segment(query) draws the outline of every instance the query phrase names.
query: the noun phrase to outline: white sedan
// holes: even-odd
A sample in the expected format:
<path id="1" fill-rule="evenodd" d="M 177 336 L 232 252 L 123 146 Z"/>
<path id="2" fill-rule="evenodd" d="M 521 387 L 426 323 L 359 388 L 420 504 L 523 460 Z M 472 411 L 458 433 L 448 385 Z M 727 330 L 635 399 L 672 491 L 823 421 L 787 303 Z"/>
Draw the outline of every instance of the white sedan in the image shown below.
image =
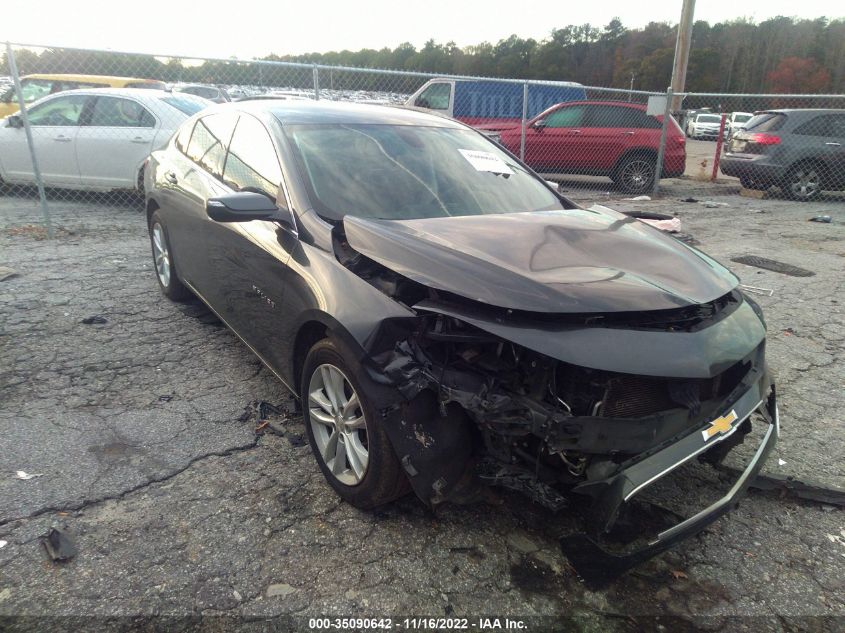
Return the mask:
<path id="1" fill-rule="evenodd" d="M 164 146 L 181 123 L 193 114 L 213 104 L 208 100 L 188 94 L 173 94 L 159 90 L 103 88 L 67 91 L 44 97 L 28 107 L 28 115 L 39 166 L 45 186 L 78 190 L 101 191 L 142 189 L 143 185 L 143 165 L 150 153 Z M 17 113 L 0 120 L 0 184 L 34 184 L 35 179 L 22 119 Z"/>

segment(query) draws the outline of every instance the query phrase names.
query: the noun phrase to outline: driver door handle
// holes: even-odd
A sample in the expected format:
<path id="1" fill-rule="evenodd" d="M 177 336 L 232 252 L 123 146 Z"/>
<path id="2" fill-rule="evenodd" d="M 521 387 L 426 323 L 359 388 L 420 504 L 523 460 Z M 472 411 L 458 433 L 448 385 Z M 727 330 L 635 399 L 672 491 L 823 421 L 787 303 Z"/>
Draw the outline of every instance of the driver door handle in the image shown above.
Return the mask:
<path id="1" fill-rule="evenodd" d="M 164 179 L 169 183 L 174 185 L 178 183 L 178 180 L 176 174 L 172 171 L 166 171 L 164 174 Z"/>
<path id="2" fill-rule="evenodd" d="M 54 140 L 58 142 L 71 142 L 72 138 L 64 136 L 65 135 L 61 135 L 54 137 Z"/>
<path id="3" fill-rule="evenodd" d="M 574 135 L 580 135 L 582 130 L 576 129 L 573 130 L 572 129 L 570 133 Z"/>
<path id="4" fill-rule="evenodd" d="M 140 136 L 137 136 L 133 138 L 130 142 L 134 143 L 143 144 L 147 144 L 148 142 L 146 139 Z"/>
<path id="5" fill-rule="evenodd" d="M 621 133 L 624 135 L 634 135 L 635 133 L 635 131 L 626 131 Z"/>

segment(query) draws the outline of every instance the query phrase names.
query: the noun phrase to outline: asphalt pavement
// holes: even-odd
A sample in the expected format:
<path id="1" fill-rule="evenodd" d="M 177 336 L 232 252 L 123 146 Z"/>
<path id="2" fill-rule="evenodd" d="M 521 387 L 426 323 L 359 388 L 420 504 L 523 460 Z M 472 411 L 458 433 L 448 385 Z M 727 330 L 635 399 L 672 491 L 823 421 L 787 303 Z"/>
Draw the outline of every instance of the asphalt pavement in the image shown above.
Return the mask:
<path id="1" fill-rule="evenodd" d="M 55 199 L 50 202 L 58 237 L 44 240 L 35 198 L 28 194 L 0 197 L 0 265 L 17 273 L 0 282 L 0 542 L 0 619 L 0 628 L 41 630 L 69 628 L 59 616 L 87 616 L 85 629 L 108 623 L 132 629 L 143 616 L 274 616 L 302 631 L 313 617 L 393 618 L 394 629 L 410 616 L 469 618 L 474 630 L 484 630 L 481 616 L 526 618 L 533 628 L 600 631 L 664 630 L 839 631 L 845 621 L 845 516 L 841 507 L 799 499 L 785 492 L 752 492 L 737 510 L 696 537 L 597 591 L 584 585 L 561 552 L 557 538 L 578 528 L 580 518 L 566 512 L 556 516 L 506 492 L 484 505 L 442 507 L 432 514 L 411 496 L 369 513 L 342 504 L 324 481 L 303 438 L 304 428 L 285 389 L 234 336 L 195 307 L 172 304 L 157 290 L 142 213 L 135 203 L 93 196 L 71 203 Z M 845 205 L 835 197 L 808 204 L 740 197 L 731 189 L 702 189 L 700 182 L 668 182 L 662 199 L 636 202 L 613 192 L 570 190 L 582 203 L 679 214 L 684 232 L 742 277 L 743 283 L 772 290 L 772 296 L 756 295 L 768 320 L 768 356 L 778 381 L 783 436 L 766 470 L 829 487 L 845 487 L 845 287 Z M 79 552 L 67 563 L 49 561 L 40 538 L 56 525 L 71 534 Z M 795 277 L 730 262 L 742 254 L 763 256 L 810 270 L 812 277 Z M 680 496 L 694 507 L 721 479 L 695 471 Z M 806 221 L 820 213 L 833 216 L 831 225 Z M 274 403 L 278 412 L 259 410 L 258 402 Z M 91 316 L 101 316 L 105 323 L 82 323 Z M 16 470 L 38 476 L 18 480 Z"/>

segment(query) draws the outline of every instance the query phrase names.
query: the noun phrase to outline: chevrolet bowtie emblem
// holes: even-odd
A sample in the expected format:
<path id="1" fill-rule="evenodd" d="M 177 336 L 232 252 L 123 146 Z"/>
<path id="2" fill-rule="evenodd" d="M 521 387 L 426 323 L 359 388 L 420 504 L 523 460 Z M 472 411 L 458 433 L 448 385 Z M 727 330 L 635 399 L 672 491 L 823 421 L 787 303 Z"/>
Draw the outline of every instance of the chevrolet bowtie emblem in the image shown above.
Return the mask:
<path id="1" fill-rule="evenodd" d="M 702 435 L 705 442 L 717 434 L 723 434 L 731 430 L 733 423 L 738 417 L 734 409 L 731 412 L 723 416 L 721 416 L 713 420 L 708 428 L 702 431 Z"/>

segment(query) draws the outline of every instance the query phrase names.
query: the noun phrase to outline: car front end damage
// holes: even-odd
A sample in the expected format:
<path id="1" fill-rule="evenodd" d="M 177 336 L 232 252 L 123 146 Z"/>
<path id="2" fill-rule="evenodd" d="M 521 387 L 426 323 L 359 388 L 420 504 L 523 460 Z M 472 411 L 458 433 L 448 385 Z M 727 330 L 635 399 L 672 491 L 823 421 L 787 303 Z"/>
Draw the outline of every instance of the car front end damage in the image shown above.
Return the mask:
<path id="1" fill-rule="evenodd" d="M 444 502 L 470 502 L 484 497 L 485 485 L 517 490 L 554 512 L 585 504 L 586 532 L 562 539 L 565 552 L 584 578 L 622 572 L 700 530 L 733 507 L 762 465 L 777 439 L 778 418 L 775 388 L 765 363 L 765 326 L 760 308 L 735 286 L 708 301 L 652 310 L 569 312 L 542 312 L 495 306 L 445 290 L 446 280 L 414 279 L 374 260 L 387 250 L 367 248 L 379 240 L 365 239 L 364 224 L 352 219 L 336 243 L 337 258 L 347 268 L 412 311 L 414 317 L 383 320 L 364 343 L 362 361 L 371 379 L 381 387 L 375 401 L 388 435 L 416 494 L 431 507 Z M 693 459 L 717 464 L 746 438 L 753 424 L 766 431 L 745 471 L 724 497 L 692 516 L 652 536 L 646 544 L 613 552 L 603 544 L 627 506 L 649 487 Z"/>

